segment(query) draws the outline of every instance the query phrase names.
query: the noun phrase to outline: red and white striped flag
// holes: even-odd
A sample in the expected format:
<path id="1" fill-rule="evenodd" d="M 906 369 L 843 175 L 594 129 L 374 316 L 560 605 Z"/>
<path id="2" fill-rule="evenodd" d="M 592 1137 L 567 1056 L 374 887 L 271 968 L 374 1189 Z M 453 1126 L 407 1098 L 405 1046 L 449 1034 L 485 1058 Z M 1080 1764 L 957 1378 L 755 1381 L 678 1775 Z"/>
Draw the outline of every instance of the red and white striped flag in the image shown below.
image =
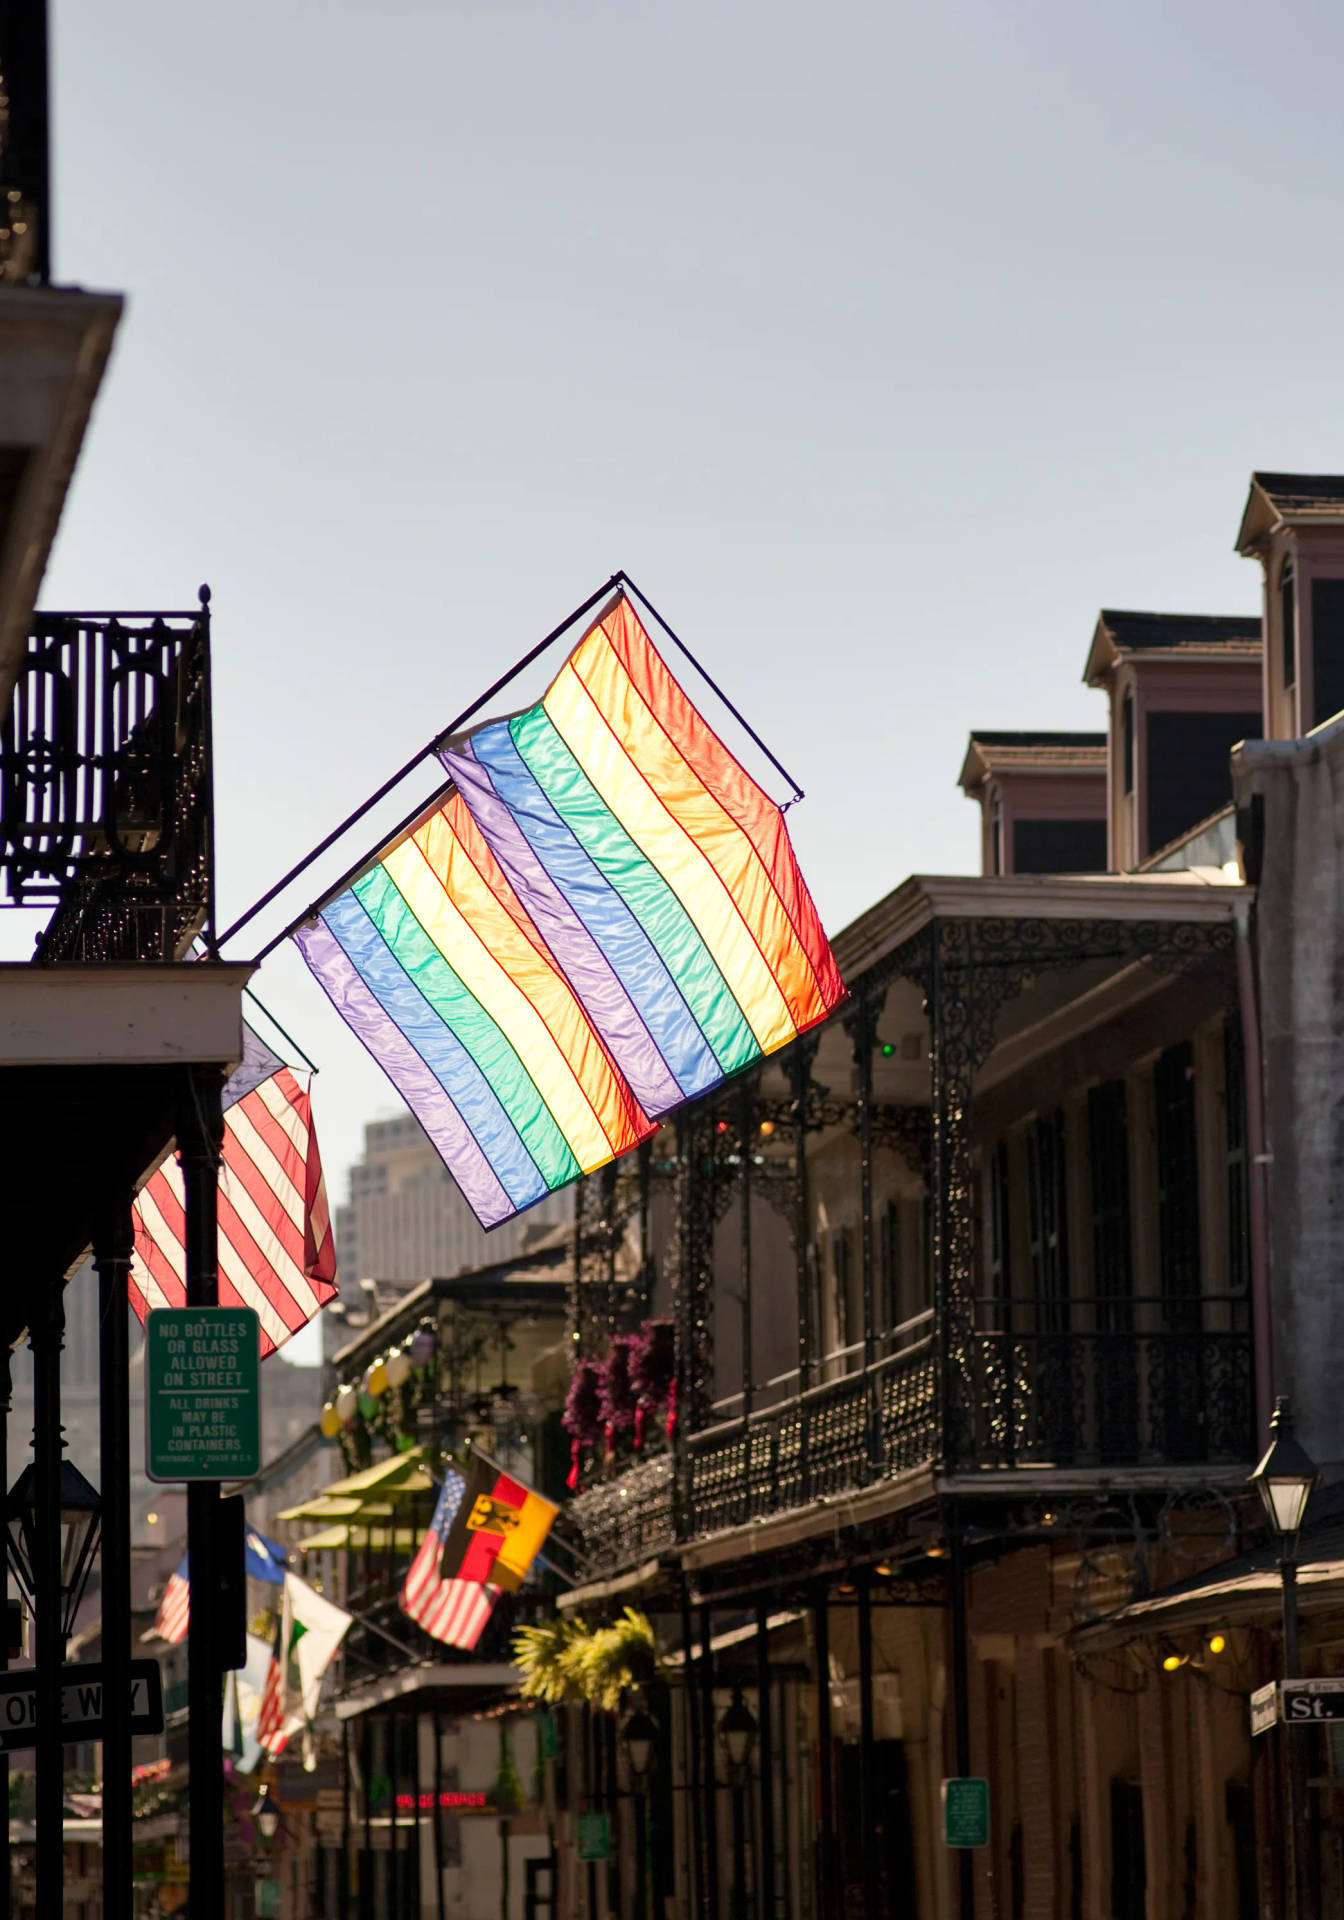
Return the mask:
<path id="1" fill-rule="evenodd" d="M 337 1292 L 334 1238 L 306 1085 L 247 1029 L 244 1060 L 224 1089 L 224 1136 L 218 1188 L 220 1305 L 253 1307 L 259 1315 L 262 1359 L 300 1329 Z M 134 1248 L 129 1287 L 131 1302 L 142 1322 L 151 1308 L 185 1305 L 185 1221 L 183 1176 L 175 1155 L 150 1176 L 134 1207 Z"/>
<path id="2" fill-rule="evenodd" d="M 286 1670 L 288 1662 L 289 1625 L 287 1600 L 277 1624 L 259 1706 L 256 1730 L 257 1739 L 263 1751 L 276 1757 L 288 1742 L 288 1730 L 286 1726 Z"/>
<path id="3" fill-rule="evenodd" d="M 469 1650 L 476 1646 L 498 1596 L 498 1588 L 480 1581 L 441 1577 L 440 1566 L 445 1540 L 465 1491 L 465 1477 L 451 1465 L 447 1468 L 432 1522 L 407 1573 L 400 1597 L 400 1609 L 432 1636 L 445 1644 Z"/>
<path id="4" fill-rule="evenodd" d="M 186 1639 L 189 1623 L 189 1595 L 188 1560 L 185 1555 L 164 1587 L 154 1622 L 144 1639 L 158 1638 L 176 1645 Z"/>

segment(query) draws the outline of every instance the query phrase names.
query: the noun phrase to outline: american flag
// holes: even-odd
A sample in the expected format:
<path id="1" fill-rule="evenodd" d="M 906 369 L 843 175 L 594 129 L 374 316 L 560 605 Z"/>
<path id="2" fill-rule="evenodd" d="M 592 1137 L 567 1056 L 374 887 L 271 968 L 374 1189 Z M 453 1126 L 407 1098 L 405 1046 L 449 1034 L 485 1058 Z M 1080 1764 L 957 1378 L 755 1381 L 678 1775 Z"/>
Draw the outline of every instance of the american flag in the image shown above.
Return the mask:
<path id="1" fill-rule="evenodd" d="M 498 1588 L 475 1581 L 441 1577 L 440 1564 L 446 1537 L 465 1492 L 465 1478 L 450 1464 L 446 1472 L 431 1524 L 409 1569 L 400 1596 L 400 1608 L 433 1637 L 446 1644 L 468 1650 L 475 1648 L 498 1595 Z"/>
<path id="2" fill-rule="evenodd" d="M 248 1028 L 243 1062 L 224 1088 L 224 1138 L 218 1186 L 220 1305 L 254 1307 L 260 1320 L 260 1355 L 264 1358 L 304 1325 L 337 1291 L 334 1241 L 307 1087 Z M 129 1287 L 131 1302 L 142 1322 L 151 1308 L 185 1305 L 184 1186 L 175 1155 L 153 1174 L 137 1198 L 134 1211 L 134 1249 Z"/>
<path id="3" fill-rule="evenodd" d="M 288 1605 L 281 1608 L 259 1706 L 256 1731 L 258 1741 L 263 1750 L 273 1756 L 278 1755 L 287 1743 L 285 1670 L 288 1656 Z"/>
<path id="4" fill-rule="evenodd" d="M 174 1644 L 182 1642 L 187 1636 L 189 1621 L 189 1597 L 188 1560 L 185 1555 L 164 1587 L 155 1621 L 145 1638 L 158 1638 Z"/>

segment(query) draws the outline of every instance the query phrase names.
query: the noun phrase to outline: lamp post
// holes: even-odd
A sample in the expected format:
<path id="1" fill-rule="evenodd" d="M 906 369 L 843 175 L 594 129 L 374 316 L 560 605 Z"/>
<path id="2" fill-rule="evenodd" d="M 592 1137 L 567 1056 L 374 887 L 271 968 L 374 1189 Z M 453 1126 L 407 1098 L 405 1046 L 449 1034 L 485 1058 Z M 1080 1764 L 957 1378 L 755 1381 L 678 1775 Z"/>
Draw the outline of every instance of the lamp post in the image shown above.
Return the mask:
<path id="1" fill-rule="evenodd" d="M 1297 1586 L 1299 1535 L 1307 1504 L 1320 1475 L 1317 1467 L 1296 1438 L 1289 1400 L 1278 1396 L 1270 1423 L 1272 1443 L 1250 1478 L 1262 1497 L 1269 1520 L 1278 1538 L 1282 1593 L 1283 1662 L 1285 1680 L 1301 1678 Z M 1298 1836 L 1299 1810 L 1306 1812 L 1301 1785 L 1300 1749 L 1296 1732 L 1285 1727 L 1283 1736 L 1289 1743 L 1284 1753 L 1286 1878 L 1292 1914 L 1302 1920 L 1308 1910 L 1303 1855 Z"/>
<path id="2" fill-rule="evenodd" d="M 61 1643 L 68 1641 L 87 1583 L 98 1544 L 101 1520 L 101 1501 L 99 1495 L 71 1461 L 61 1458 L 59 1470 L 59 1594 Z M 7 1497 L 6 1512 L 8 1560 L 30 1605 L 35 1611 L 46 1520 L 38 1496 L 36 1465 L 27 1465 Z"/>
<path id="3" fill-rule="evenodd" d="M 745 1785 L 758 1732 L 757 1721 L 747 1706 L 739 1688 L 719 1724 L 719 1736 L 728 1762 L 732 1804 L 733 1851 L 733 1920 L 748 1920 L 746 1874 Z"/>
<path id="4" fill-rule="evenodd" d="M 643 1708 L 638 1708 L 625 1720 L 621 1734 L 630 1768 L 635 1806 L 636 1890 L 635 1920 L 647 1920 L 648 1891 L 647 1832 L 647 1798 L 649 1779 L 659 1732 L 657 1724 Z"/>

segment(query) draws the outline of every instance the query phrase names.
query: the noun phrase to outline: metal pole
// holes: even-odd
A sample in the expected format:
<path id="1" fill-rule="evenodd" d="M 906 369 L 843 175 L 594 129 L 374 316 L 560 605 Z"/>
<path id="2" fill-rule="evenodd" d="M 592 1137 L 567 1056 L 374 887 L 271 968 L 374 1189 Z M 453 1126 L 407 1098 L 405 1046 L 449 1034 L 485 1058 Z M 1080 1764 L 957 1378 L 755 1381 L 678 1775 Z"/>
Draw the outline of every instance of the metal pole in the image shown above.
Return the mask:
<path id="1" fill-rule="evenodd" d="M 690 1805 L 692 1877 L 692 1910 L 699 1920 L 703 1920 L 706 1902 L 706 1884 L 698 1695 L 692 1665 L 693 1634 L 691 1609 L 688 1588 L 682 1583 L 682 1628 L 684 1725 L 687 1753 L 687 1771 Z"/>
<path id="2" fill-rule="evenodd" d="M 767 1605 L 763 1599 L 757 1605 L 757 1711 L 760 1764 L 760 1801 L 759 1820 L 760 1842 L 760 1920 L 775 1920 L 774 1762 L 771 1709 L 771 1686 Z"/>
<path id="3" fill-rule="evenodd" d="M 873 1663 L 870 1576 L 865 1572 L 859 1576 L 857 1613 L 860 1702 L 860 1823 L 865 1912 L 873 1917 L 878 1914 L 879 1862 L 880 1837 L 876 1827 L 874 1784 L 875 1763 L 873 1699 Z"/>
<path id="4" fill-rule="evenodd" d="M 339 1891 L 339 1920 L 350 1920 L 351 1824 L 350 1767 L 350 1723 L 348 1719 L 341 1722 L 342 1778 L 342 1840 L 341 1877 Z"/>
<path id="5" fill-rule="evenodd" d="M 646 1783 L 641 1775 L 634 1783 L 635 1816 L 636 1878 L 636 1920 L 648 1920 L 647 1808 Z"/>
<path id="6" fill-rule="evenodd" d="M 715 1752 L 714 1665 L 711 1635 L 711 1608 L 704 1604 L 700 1610 L 702 1729 L 705 1758 L 705 1832 L 707 1873 L 706 1880 L 708 1920 L 719 1920 L 720 1904 L 717 1787 Z"/>
<path id="7" fill-rule="evenodd" d="M 746 1850 L 745 1827 L 745 1800 L 740 1768 L 734 1767 L 731 1785 L 733 1851 L 733 1920 L 748 1920 L 745 1860 Z"/>
<path id="8" fill-rule="evenodd" d="M 739 1089 L 740 1203 L 740 1286 L 742 1298 L 741 1367 L 742 1415 L 745 1421 L 752 1413 L 753 1373 L 752 1342 L 753 1328 L 751 1194 L 751 1158 L 755 1135 L 755 1086 L 750 1076 L 744 1076 Z"/>
<path id="9" fill-rule="evenodd" d="M 220 1723 L 222 1670 L 218 1659 L 216 1542 L 219 1490 L 217 1482 L 192 1482 L 187 1497 L 191 1589 L 188 1640 L 188 1758 L 191 1787 L 189 1821 L 192 1920 L 224 1920 L 223 1781 Z M 184 1182 L 186 1297 L 189 1308 L 218 1305 L 217 1234 L 218 1165 L 222 1139 L 221 1076 L 217 1069 L 187 1067 L 181 1081 L 177 1132 Z"/>
<path id="10" fill-rule="evenodd" d="M 11 1906 L 11 1871 L 8 1810 L 9 1804 L 9 1770 L 8 1755 L 0 1756 L 0 1834 L 0 1920 L 10 1920 Z M 11 1350 L 4 1342 L 0 1342 L 0 1493 L 8 1490 L 9 1479 L 7 1440 L 8 1420 L 12 1404 L 12 1373 Z M 4 1641 L 0 1645 L 0 1673 L 8 1667 L 8 1621 L 7 1617 Z"/>
<path id="11" fill-rule="evenodd" d="M 436 1920 L 446 1920 L 445 1909 L 442 1799 L 443 1792 L 441 1712 L 436 1704 L 433 1712 L 434 1764 L 433 1770 L 435 1807 L 434 1816 L 434 1853 L 436 1877 Z M 552 1891 L 554 1896 L 556 1891 L 553 1876 Z"/>
<path id="12" fill-rule="evenodd" d="M 834 1912 L 834 1806 L 829 1647 L 828 1589 L 823 1587 L 813 1609 L 815 1656 L 816 1660 L 819 1827 L 819 1911 L 823 1920 L 830 1920 Z"/>
<path id="13" fill-rule="evenodd" d="M 64 1324 L 63 1285 L 59 1275 L 42 1286 L 30 1335 L 34 1366 L 35 1547 L 34 1560 L 34 1644 L 36 1671 L 35 1727 L 37 1912 L 56 1916 L 63 1911 L 63 1747 L 60 1714 L 61 1667 L 64 1660 L 60 1579 L 61 1532 L 59 1524 L 62 1433 L 60 1418 L 60 1357 Z"/>
<path id="14" fill-rule="evenodd" d="M 1305 1920 L 1308 1913 L 1304 1870 L 1303 1823 L 1306 1813 L 1301 1744 L 1305 1731 L 1282 1724 L 1285 1813 L 1285 1880 L 1289 1920 Z M 1285 1679 L 1301 1679 L 1297 1579 L 1298 1536 L 1294 1533 L 1282 1535 L 1280 1565 L 1282 1588 L 1283 1661 Z"/>
<path id="15" fill-rule="evenodd" d="M 131 1562 L 128 1277 L 133 1241 L 130 1194 L 114 1186 L 109 1190 L 94 1244 L 100 1296 L 101 1597 L 101 1655 L 103 1667 L 103 1909 L 106 1920 L 131 1920 L 133 1909 L 132 1859 L 131 1612 Z"/>
<path id="16" fill-rule="evenodd" d="M 962 1527 L 960 1519 L 954 1512 L 949 1527 L 949 1563 L 955 1763 L 958 1777 L 968 1777 L 971 1769 L 969 1705 L 969 1657 Z M 958 1848 L 959 1920 L 974 1920 L 974 1859 L 970 1848 Z"/>

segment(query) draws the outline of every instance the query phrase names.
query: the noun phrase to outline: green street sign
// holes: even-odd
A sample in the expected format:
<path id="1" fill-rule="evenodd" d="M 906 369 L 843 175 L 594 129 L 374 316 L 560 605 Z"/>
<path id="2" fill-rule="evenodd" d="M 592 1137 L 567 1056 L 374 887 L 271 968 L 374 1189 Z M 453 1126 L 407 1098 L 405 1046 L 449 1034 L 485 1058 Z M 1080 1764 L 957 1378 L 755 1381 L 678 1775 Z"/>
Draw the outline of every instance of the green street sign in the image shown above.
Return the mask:
<path id="1" fill-rule="evenodd" d="M 259 1340 L 257 1312 L 241 1307 L 155 1309 L 149 1313 L 146 1328 L 146 1383 L 147 1475 L 156 1481 L 244 1479 L 260 1470 Z"/>
<path id="2" fill-rule="evenodd" d="M 597 1811 L 579 1812 L 577 1823 L 577 1855 L 581 1862 L 605 1861 L 611 1857 L 611 1833 L 608 1813 Z"/>
<path id="3" fill-rule="evenodd" d="M 543 1762 L 554 1760 L 559 1756 L 559 1730 L 556 1715 L 548 1711 L 543 1711 L 536 1716 L 536 1720 L 539 1748 L 539 1756 Z"/>
<path id="4" fill-rule="evenodd" d="M 989 1784 L 987 1779 L 978 1777 L 945 1778 L 942 1784 L 943 1838 L 947 1847 L 964 1848 L 984 1847 L 989 1844 Z"/>

